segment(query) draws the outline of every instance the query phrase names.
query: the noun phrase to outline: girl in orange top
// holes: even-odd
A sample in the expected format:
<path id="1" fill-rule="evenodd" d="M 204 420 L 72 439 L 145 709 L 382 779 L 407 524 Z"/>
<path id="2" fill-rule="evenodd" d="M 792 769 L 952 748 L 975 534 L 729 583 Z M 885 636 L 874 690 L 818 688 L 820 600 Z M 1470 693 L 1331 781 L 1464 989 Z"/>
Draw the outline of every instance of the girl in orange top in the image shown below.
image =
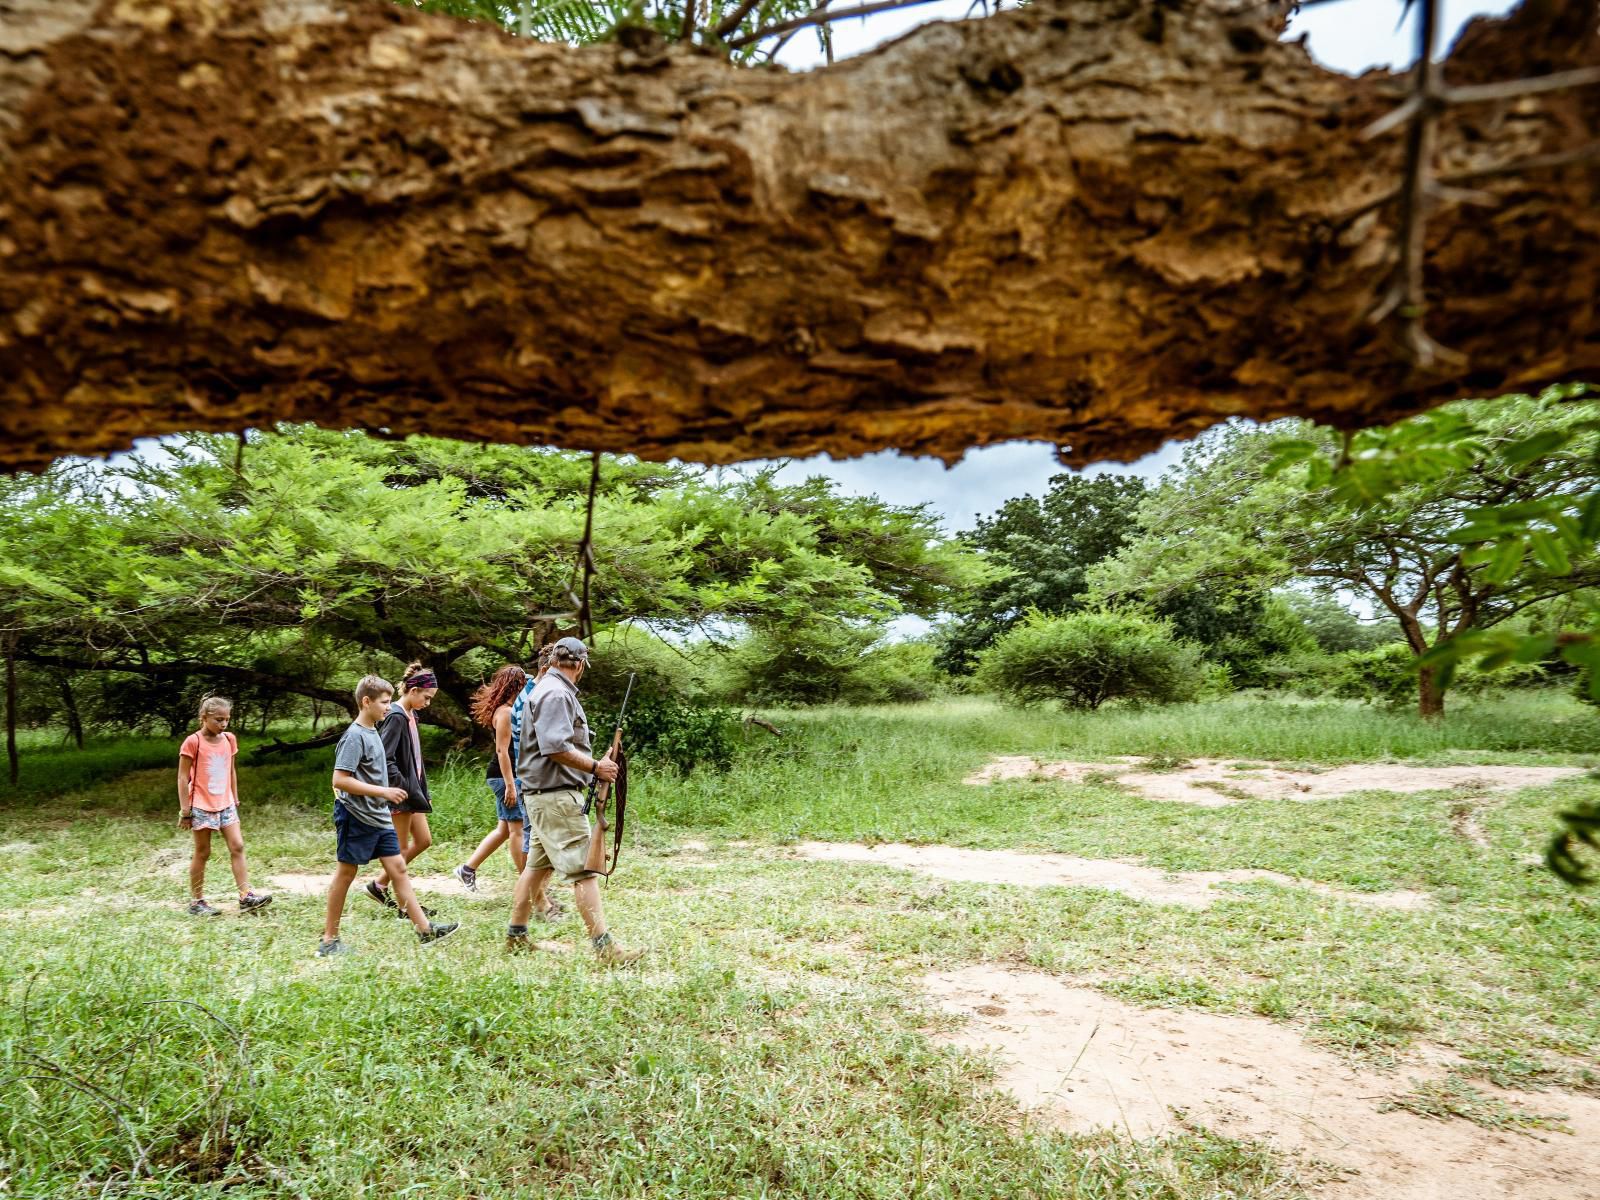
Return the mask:
<path id="1" fill-rule="evenodd" d="M 238 891 L 241 912 L 259 909 L 271 902 L 271 893 L 255 893 L 249 886 L 241 828 L 238 817 L 238 791 L 236 769 L 237 742 L 233 734 L 225 731 L 231 717 L 231 703 L 222 697 L 206 697 L 199 709 L 200 729 L 181 744 L 178 772 L 179 828 L 192 831 L 193 851 L 189 870 L 191 898 L 188 913 L 198 916 L 217 916 L 220 912 L 204 900 L 204 882 L 213 831 L 221 831 L 230 854 L 230 863 Z"/>

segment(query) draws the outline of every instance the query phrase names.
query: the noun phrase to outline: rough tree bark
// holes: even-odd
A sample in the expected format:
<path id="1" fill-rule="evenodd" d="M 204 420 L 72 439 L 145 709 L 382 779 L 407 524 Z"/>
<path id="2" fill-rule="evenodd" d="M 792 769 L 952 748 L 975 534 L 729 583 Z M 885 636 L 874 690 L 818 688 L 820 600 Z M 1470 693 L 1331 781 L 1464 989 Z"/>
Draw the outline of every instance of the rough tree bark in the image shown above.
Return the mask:
<path id="1" fill-rule="evenodd" d="M 1066 461 L 1129 457 L 1237 413 L 1360 424 L 1461 395 L 1521 389 L 1600 368 L 1600 167 L 1593 158 L 1474 181 L 1501 198 L 1496 208 L 1443 207 L 1428 222 L 1427 330 L 1468 364 L 1418 373 L 1365 318 L 1393 260 L 1401 138 L 1362 142 L 1358 131 L 1404 98 L 1402 78 L 1336 76 L 1277 38 L 1285 6 L 1268 0 L 1046 0 L 987 19 L 927 27 L 871 55 L 805 76 L 735 68 L 710 55 L 642 41 L 575 50 L 367 0 L 0 0 L 0 452 L 12 467 L 126 446 L 135 435 L 298 421 L 721 460 L 895 447 L 952 459 L 968 447 L 1021 436 L 1056 441 Z M 1439 170 L 1457 178 L 1588 145 L 1600 120 L 1600 87 L 1450 109 L 1439 131 Z M 1593 0 L 1530 0 L 1509 20 L 1474 24 L 1443 68 L 1449 85 L 1483 83 L 1600 64 Z"/>

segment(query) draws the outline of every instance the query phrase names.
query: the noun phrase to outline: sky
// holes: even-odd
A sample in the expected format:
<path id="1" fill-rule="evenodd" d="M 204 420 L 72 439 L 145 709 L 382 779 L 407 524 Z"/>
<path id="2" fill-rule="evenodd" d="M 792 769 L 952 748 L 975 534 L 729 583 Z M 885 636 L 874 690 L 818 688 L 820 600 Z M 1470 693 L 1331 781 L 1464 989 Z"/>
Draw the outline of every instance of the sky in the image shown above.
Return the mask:
<path id="1" fill-rule="evenodd" d="M 949 533 L 973 527 L 975 515 L 990 515 L 1011 497 L 1044 494 L 1052 476 L 1064 472 L 1049 444 L 1013 442 L 971 451 L 948 471 L 938 460 L 912 458 L 890 451 L 837 462 L 825 456 L 785 462 L 778 478 L 795 483 L 818 473 L 832 478 L 848 494 L 874 494 L 894 504 L 930 503 Z M 1337 0 L 1300 11 L 1291 21 L 1286 37 L 1305 36 L 1312 57 L 1329 68 L 1355 75 L 1369 69 L 1404 67 L 1416 59 L 1412 21 L 1396 25 L 1402 9 L 1399 0 Z M 861 53 L 931 20 L 962 20 L 969 11 L 981 16 L 983 5 L 972 0 L 936 0 L 925 4 L 839 23 L 832 34 L 836 59 Z M 1503 13 L 1513 7 L 1513 0 L 1443 0 L 1439 54 L 1444 54 L 1466 20 L 1475 15 Z M 1097 464 L 1083 474 L 1134 474 L 1153 480 L 1178 462 L 1183 446 L 1173 443 L 1131 464 Z M 804 29 L 790 41 L 780 60 L 794 70 L 808 70 L 824 64 L 816 33 Z M 856 7 L 858 0 L 834 0 L 834 8 Z"/>

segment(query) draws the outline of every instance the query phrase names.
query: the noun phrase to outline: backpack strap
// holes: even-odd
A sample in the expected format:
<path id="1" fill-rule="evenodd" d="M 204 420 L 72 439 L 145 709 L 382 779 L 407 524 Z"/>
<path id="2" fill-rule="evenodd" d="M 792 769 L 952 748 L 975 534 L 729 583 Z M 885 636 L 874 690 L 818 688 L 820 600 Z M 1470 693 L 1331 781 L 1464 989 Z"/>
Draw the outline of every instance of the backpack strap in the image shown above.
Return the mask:
<path id="1" fill-rule="evenodd" d="M 510 754 L 513 773 L 517 768 L 523 720 L 528 704 L 531 699 L 536 681 L 530 677 L 513 703 L 511 713 L 511 731 Z"/>

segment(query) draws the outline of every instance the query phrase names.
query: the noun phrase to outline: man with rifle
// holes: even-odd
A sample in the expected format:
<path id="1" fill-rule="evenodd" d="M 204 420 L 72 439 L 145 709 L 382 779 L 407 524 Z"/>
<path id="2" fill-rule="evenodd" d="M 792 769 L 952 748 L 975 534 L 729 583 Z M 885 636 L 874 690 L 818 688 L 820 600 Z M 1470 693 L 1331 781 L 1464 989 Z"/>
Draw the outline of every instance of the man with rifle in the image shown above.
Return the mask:
<path id="1" fill-rule="evenodd" d="M 579 638 L 565 637 L 556 642 L 549 671 L 513 707 L 514 764 L 518 794 L 525 801 L 527 861 L 517 885 L 507 943 L 508 952 L 524 952 L 534 948 L 528 934 L 536 875 L 550 870 L 573 883 L 575 901 L 600 964 L 619 967 L 639 960 L 643 950 L 624 950 L 612 940 L 606 924 L 597 879 L 607 872 L 602 841 L 598 864 L 590 860 L 591 835 L 584 789 L 594 781 L 607 789 L 618 780 L 619 765 L 611 753 L 595 759 L 587 719 L 579 699 L 578 685 L 587 667 L 589 650 Z"/>

